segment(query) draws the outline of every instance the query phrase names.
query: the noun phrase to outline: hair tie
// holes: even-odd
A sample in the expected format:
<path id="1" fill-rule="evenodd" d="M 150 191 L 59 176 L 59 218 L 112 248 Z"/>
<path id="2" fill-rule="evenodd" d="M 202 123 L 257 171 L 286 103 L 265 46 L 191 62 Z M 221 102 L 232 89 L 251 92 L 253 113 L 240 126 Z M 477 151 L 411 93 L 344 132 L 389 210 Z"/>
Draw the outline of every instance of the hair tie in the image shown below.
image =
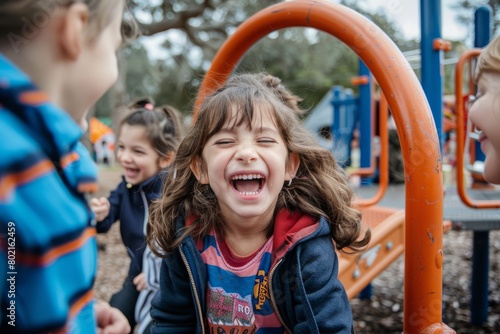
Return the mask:
<path id="1" fill-rule="evenodd" d="M 145 109 L 151 111 L 155 110 L 154 109 L 154 108 L 153 104 L 149 103 L 146 103 L 144 106 Z"/>

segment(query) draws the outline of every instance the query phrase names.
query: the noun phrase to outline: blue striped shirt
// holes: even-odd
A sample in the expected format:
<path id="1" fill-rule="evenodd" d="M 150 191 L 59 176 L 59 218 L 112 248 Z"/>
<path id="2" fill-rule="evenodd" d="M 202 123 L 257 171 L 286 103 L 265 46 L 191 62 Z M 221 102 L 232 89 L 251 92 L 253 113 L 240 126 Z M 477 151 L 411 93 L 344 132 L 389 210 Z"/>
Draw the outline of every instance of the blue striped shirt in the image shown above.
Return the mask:
<path id="1" fill-rule="evenodd" d="M 84 146 L 79 141 L 82 131 L 69 115 L 49 102 L 46 95 L 35 87 L 27 76 L 0 54 L 0 282 L 2 307 L 0 313 L 0 333 L 40 333 L 57 330 L 63 333 L 95 333 L 96 325 L 93 307 L 92 287 L 97 267 L 97 252 L 94 228 L 91 223 L 92 216 L 84 196 L 86 192 L 96 189 L 96 168 Z"/>

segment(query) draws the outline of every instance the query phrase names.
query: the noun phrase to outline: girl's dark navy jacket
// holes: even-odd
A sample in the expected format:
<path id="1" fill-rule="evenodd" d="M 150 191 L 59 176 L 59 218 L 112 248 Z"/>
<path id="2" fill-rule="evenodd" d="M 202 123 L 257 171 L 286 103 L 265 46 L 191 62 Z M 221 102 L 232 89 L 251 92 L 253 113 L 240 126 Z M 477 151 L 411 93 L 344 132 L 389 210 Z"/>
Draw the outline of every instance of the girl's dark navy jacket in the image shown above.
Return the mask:
<path id="1" fill-rule="evenodd" d="M 288 333 L 340 333 L 344 334 L 353 333 L 353 322 L 350 304 L 343 286 L 338 278 L 338 259 L 330 233 L 330 226 L 324 218 L 317 221 L 298 212 L 293 214 L 283 209 L 276 216 L 274 226 L 273 257 L 269 289 L 271 301 L 278 316 Z M 199 248 L 193 238 L 189 236 L 162 262 L 160 278 L 160 289 L 153 299 L 151 314 L 154 324 L 152 334 L 167 334 L 184 333 L 203 334 L 205 330 L 207 270 L 201 257 Z M 182 216 L 177 221 L 177 232 L 187 224 Z"/>
<path id="2" fill-rule="evenodd" d="M 122 181 L 114 191 L 112 191 L 108 199 L 110 203 L 110 211 L 108 216 L 102 221 L 97 223 L 97 229 L 98 233 L 106 233 L 115 221 L 120 220 L 120 231 L 123 242 L 127 249 L 131 261 L 129 269 L 128 277 L 133 278 L 142 272 L 143 263 L 143 256 L 146 245 L 145 234 L 145 227 L 148 220 L 149 208 L 151 201 L 160 197 L 162 188 L 162 181 L 165 176 L 165 172 L 160 172 L 151 177 L 139 185 L 137 185 L 127 188 L 127 183 L 123 176 Z"/>

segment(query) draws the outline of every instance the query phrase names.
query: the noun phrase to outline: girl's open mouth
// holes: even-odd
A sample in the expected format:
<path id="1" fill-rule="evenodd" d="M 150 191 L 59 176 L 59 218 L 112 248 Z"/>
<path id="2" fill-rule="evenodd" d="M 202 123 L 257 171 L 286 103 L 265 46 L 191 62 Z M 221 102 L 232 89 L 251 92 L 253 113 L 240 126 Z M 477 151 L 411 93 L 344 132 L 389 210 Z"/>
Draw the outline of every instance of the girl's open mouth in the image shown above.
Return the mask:
<path id="1" fill-rule="evenodd" d="M 140 170 L 139 169 L 125 168 L 124 167 L 125 171 L 125 175 L 128 177 L 134 177 L 138 175 Z"/>
<path id="2" fill-rule="evenodd" d="M 265 182 L 265 176 L 258 174 L 244 174 L 240 175 L 236 175 L 232 177 L 232 185 L 234 189 L 242 195 L 246 196 L 250 196 L 259 194 Z"/>

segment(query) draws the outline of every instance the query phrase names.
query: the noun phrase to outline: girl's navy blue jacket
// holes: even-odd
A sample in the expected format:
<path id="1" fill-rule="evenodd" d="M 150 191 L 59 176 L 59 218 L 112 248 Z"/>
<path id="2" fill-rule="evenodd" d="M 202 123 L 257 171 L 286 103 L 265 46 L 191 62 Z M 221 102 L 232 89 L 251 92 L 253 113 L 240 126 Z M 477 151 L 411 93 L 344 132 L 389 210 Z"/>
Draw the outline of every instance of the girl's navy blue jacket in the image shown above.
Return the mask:
<path id="1" fill-rule="evenodd" d="M 118 220 L 120 221 L 120 231 L 123 242 L 131 259 L 128 276 L 129 278 L 133 278 L 142 272 L 143 264 L 143 256 L 146 245 L 145 234 L 145 229 L 148 219 L 150 202 L 160 197 L 162 188 L 162 181 L 165 176 L 165 172 L 159 172 L 142 183 L 128 188 L 124 177 L 116 189 L 112 191 L 108 199 L 110 203 L 110 211 L 107 217 L 102 221 L 97 223 L 97 229 L 98 233 L 105 233 L 111 228 L 112 224 Z"/>
<path id="2" fill-rule="evenodd" d="M 318 221 L 297 212 L 293 214 L 283 209 L 277 215 L 275 219 L 273 247 L 273 262 L 269 278 L 269 293 L 272 304 L 287 333 L 341 333 L 345 334 L 353 332 L 352 312 L 345 290 L 338 278 L 338 259 L 330 233 L 330 226 L 323 217 Z M 160 289 L 153 299 L 151 314 L 154 324 L 152 334 L 175 333 L 188 333 L 205 334 L 207 268 L 201 257 L 199 247 L 192 237 L 187 237 L 162 263 L 160 278 Z M 184 216 L 177 220 L 177 232 L 186 225 Z"/>

